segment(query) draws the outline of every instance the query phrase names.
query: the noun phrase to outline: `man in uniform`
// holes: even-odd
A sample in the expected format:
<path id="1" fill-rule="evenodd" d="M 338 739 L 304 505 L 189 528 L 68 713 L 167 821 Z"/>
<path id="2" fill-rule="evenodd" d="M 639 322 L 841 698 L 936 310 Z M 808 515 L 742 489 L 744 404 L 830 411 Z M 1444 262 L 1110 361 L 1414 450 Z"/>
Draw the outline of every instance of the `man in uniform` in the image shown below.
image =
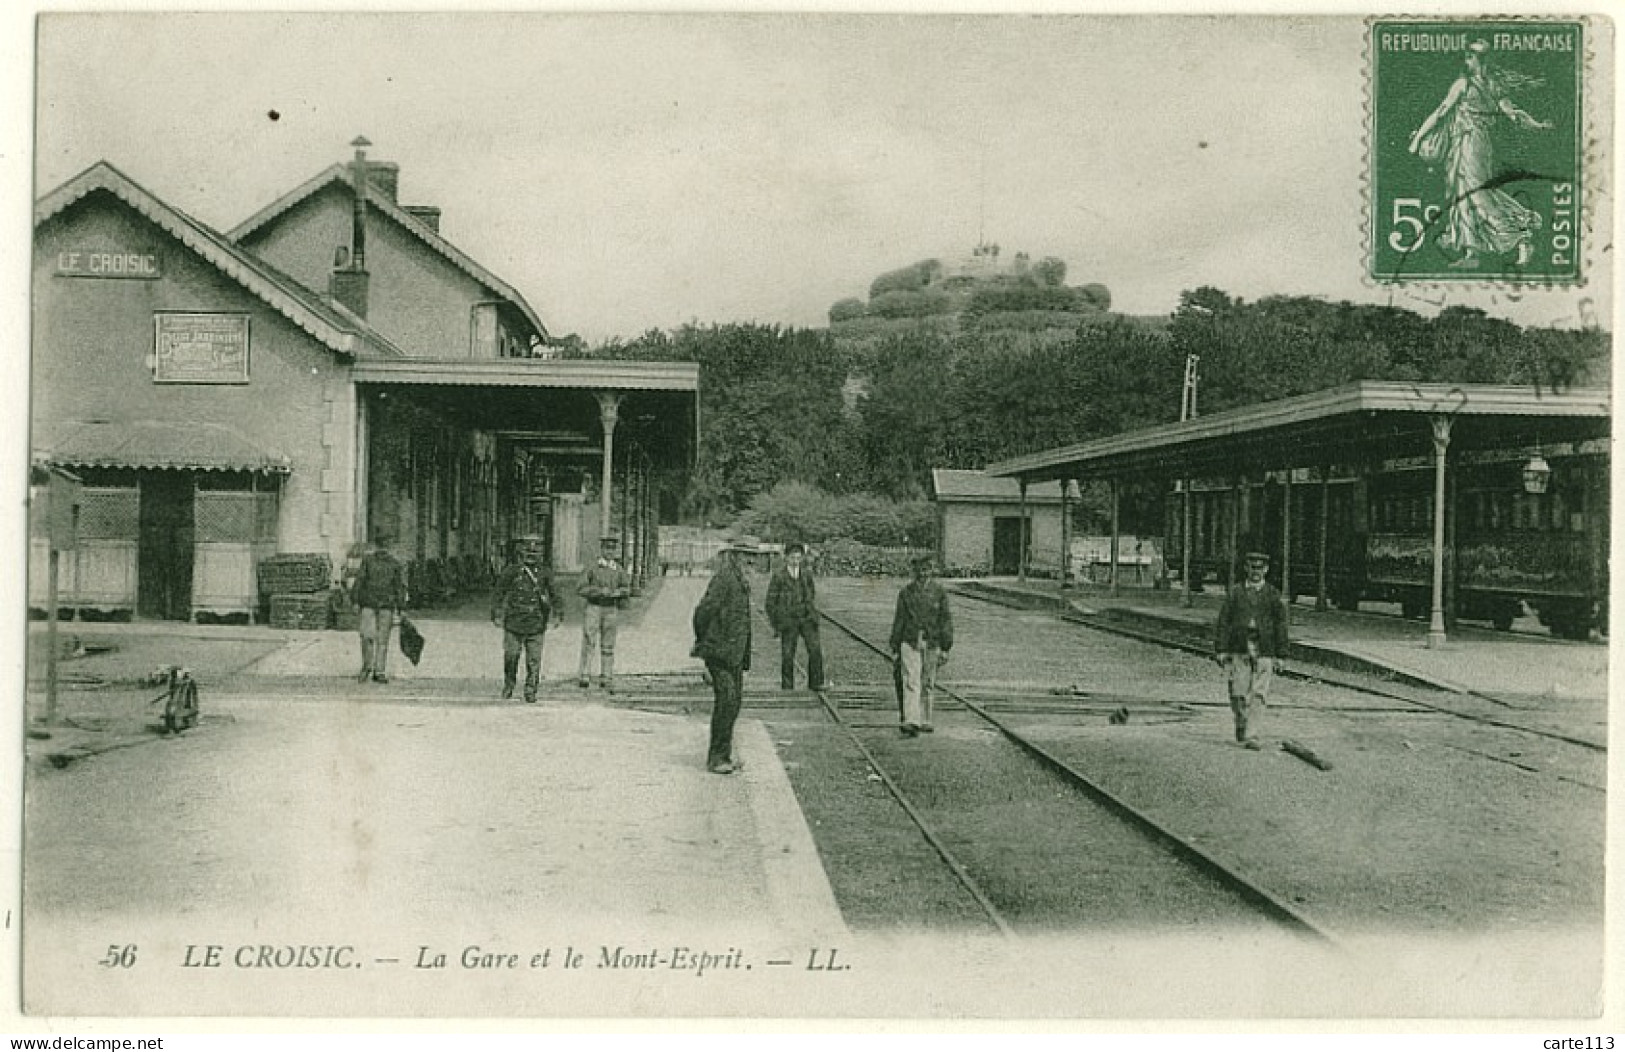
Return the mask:
<path id="1" fill-rule="evenodd" d="M 1229 589 L 1218 616 L 1215 634 L 1214 658 L 1226 670 L 1229 700 L 1233 712 L 1236 740 L 1249 750 L 1261 750 L 1257 731 L 1278 659 L 1284 656 L 1287 645 L 1287 613 L 1280 593 L 1264 579 L 1270 563 L 1268 554 L 1254 551 L 1245 556 L 1245 581 Z"/>
<path id="2" fill-rule="evenodd" d="M 751 646 L 750 587 L 738 563 L 739 549 L 731 546 L 718 553 L 711 582 L 691 617 L 695 640 L 691 655 L 703 659 L 713 689 L 714 699 L 707 759 L 708 771 L 719 774 L 732 774 L 744 765 L 733 757 L 733 731 L 742 702 L 743 672 L 750 668 Z"/>
<path id="3" fill-rule="evenodd" d="M 542 539 L 532 534 L 518 538 L 519 561 L 509 566 L 498 582 L 493 598 L 492 621 L 504 629 L 504 684 L 502 697 L 505 701 L 514 697 L 520 653 L 524 654 L 526 672 L 524 696 L 525 703 L 536 703 L 539 684 L 544 635 L 549 624 L 557 625 L 562 619 L 562 610 L 550 571 L 542 563 Z"/>
<path id="4" fill-rule="evenodd" d="M 932 732 L 932 704 L 937 670 L 947 659 L 954 642 L 953 627 L 945 590 L 932 578 L 933 558 L 922 553 L 911 560 L 912 579 L 899 593 L 890 638 L 890 650 L 894 664 L 900 663 L 902 684 L 901 733 L 906 737 Z"/>
<path id="5" fill-rule="evenodd" d="M 614 651 L 616 638 L 618 613 L 631 594 L 630 578 L 618 562 L 620 547 L 619 537 L 607 534 L 601 541 L 602 554 L 583 576 L 577 592 L 585 601 L 582 642 L 578 667 L 578 683 L 583 690 L 591 686 L 590 672 L 594 651 L 600 655 L 600 687 L 613 694 Z"/>
<path id="6" fill-rule="evenodd" d="M 358 629 L 361 643 L 362 666 L 358 681 L 388 682 L 387 667 L 391 637 L 398 612 L 406 606 L 408 599 L 405 567 L 388 549 L 393 537 L 379 530 L 361 561 L 354 584 L 353 599 L 359 611 Z"/>
<path id="7" fill-rule="evenodd" d="M 808 667 L 807 683 L 810 690 L 818 692 L 825 684 L 814 580 L 805 565 L 805 547 L 793 542 L 786 550 L 783 564 L 775 570 L 769 585 L 766 601 L 766 613 L 775 633 L 781 639 L 781 688 L 792 691 L 795 681 L 794 661 L 799 641 L 805 641 Z"/>

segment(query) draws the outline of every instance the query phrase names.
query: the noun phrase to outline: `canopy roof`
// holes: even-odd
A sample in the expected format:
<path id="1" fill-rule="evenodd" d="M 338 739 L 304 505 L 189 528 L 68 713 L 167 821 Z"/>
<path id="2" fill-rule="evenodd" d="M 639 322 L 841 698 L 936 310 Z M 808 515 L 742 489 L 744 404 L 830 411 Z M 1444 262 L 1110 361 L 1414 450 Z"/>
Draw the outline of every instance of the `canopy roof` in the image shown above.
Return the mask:
<path id="1" fill-rule="evenodd" d="M 986 474 L 1034 481 L 1066 478 L 1225 477 L 1267 470 L 1360 462 L 1432 451 L 1432 417 L 1450 417 L 1452 450 L 1576 442 L 1609 436 L 1611 424 L 1609 391 L 1599 388 L 1573 389 L 1560 393 L 1528 387 L 1489 385 L 1362 381 L 1350 385 L 1129 432 L 989 464 Z"/>
<path id="2" fill-rule="evenodd" d="M 154 420 L 71 422 L 64 425 L 61 436 L 44 451 L 44 459 L 51 465 L 77 467 L 104 467 L 193 470 L 244 471 L 266 473 L 290 473 L 292 461 L 280 452 L 262 447 L 231 428 L 219 424 Z"/>

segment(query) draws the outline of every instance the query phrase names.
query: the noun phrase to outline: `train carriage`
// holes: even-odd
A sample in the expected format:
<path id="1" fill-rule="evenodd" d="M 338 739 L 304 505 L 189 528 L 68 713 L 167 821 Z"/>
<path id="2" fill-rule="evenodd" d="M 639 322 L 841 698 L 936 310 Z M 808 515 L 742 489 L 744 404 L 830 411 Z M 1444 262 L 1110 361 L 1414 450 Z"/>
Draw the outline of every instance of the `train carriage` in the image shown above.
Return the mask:
<path id="1" fill-rule="evenodd" d="M 1446 609 L 1450 616 L 1488 621 L 1505 631 L 1527 606 L 1555 635 L 1585 639 L 1593 627 L 1606 628 L 1608 581 L 1608 442 L 1596 440 L 1546 449 L 1509 448 L 1463 452 L 1456 464 L 1446 504 Z M 1231 553 L 1262 549 L 1273 554 L 1272 578 L 1294 596 L 1321 594 L 1322 506 L 1325 523 L 1324 594 L 1339 609 L 1356 609 L 1361 601 L 1397 603 L 1407 617 L 1424 618 L 1430 608 L 1434 507 L 1431 457 L 1394 458 L 1365 470 L 1333 469 L 1323 494 L 1318 473 L 1308 468 L 1271 472 L 1246 487 L 1204 480 L 1191 483 L 1192 587 L 1231 580 Z M 1168 565 L 1180 566 L 1183 558 L 1183 486 L 1176 486 L 1167 507 Z M 1543 478 L 1527 483 L 1525 470 L 1538 459 L 1549 469 Z M 1290 499 L 1291 526 L 1281 520 Z"/>

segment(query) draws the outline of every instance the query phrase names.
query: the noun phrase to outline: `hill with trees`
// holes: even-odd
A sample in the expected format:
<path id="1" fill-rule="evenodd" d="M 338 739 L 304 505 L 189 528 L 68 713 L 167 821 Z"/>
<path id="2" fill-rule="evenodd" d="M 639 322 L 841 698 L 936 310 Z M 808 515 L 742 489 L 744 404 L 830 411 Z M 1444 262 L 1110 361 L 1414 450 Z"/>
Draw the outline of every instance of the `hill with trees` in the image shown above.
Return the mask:
<path id="1" fill-rule="evenodd" d="M 931 467 L 981 468 L 991 461 L 1177 419 L 1186 356 L 1199 356 L 1200 412 L 1207 413 L 1366 379 L 1524 384 L 1549 389 L 1609 381 L 1611 335 L 1600 329 L 1525 328 L 1475 309 L 1454 306 L 1431 318 L 1400 308 L 1277 295 L 1249 303 L 1208 286 L 1187 292 L 1164 326 L 1150 326 L 1107 313 L 1040 341 L 1019 332 L 966 326 L 905 328 L 860 341 L 842 340 L 835 331 L 756 325 L 688 326 L 574 353 L 591 356 L 699 362 L 702 430 L 697 467 L 682 501 L 688 519 L 719 524 L 748 519 L 784 539 L 863 534 L 922 543 Z M 934 270 L 922 263 L 912 277 L 881 276 L 878 295 L 932 288 Z M 792 508 L 841 513 L 791 528 Z M 896 506 L 879 513 L 875 499 Z"/>

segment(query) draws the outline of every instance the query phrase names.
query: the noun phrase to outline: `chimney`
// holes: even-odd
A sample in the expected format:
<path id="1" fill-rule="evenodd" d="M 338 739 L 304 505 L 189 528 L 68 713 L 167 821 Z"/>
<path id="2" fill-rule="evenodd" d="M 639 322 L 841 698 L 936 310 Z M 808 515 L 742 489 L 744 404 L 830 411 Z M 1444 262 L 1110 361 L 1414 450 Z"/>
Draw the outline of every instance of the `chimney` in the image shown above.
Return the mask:
<path id="1" fill-rule="evenodd" d="M 356 149 L 352 172 L 354 184 L 354 208 L 352 226 L 352 241 L 346 261 L 344 249 L 341 245 L 335 257 L 335 267 L 330 276 L 329 294 L 333 300 L 341 304 L 360 317 L 366 318 L 370 278 L 365 265 L 365 244 L 367 197 L 369 177 L 369 166 L 365 156 L 365 148 L 371 144 L 363 137 L 358 137 L 350 144 Z"/>
<path id="2" fill-rule="evenodd" d="M 442 210 L 438 207 L 425 205 L 409 205 L 403 207 L 405 211 L 432 231 L 439 233 Z"/>
<path id="3" fill-rule="evenodd" d="M 395 162 L 385 162 L 373 161 L 368 163 L 367 168 L 370 188 L 377 191 L 382 197 L 392 203 L 397 203 L 398 197 L 399 164 Z"/>

